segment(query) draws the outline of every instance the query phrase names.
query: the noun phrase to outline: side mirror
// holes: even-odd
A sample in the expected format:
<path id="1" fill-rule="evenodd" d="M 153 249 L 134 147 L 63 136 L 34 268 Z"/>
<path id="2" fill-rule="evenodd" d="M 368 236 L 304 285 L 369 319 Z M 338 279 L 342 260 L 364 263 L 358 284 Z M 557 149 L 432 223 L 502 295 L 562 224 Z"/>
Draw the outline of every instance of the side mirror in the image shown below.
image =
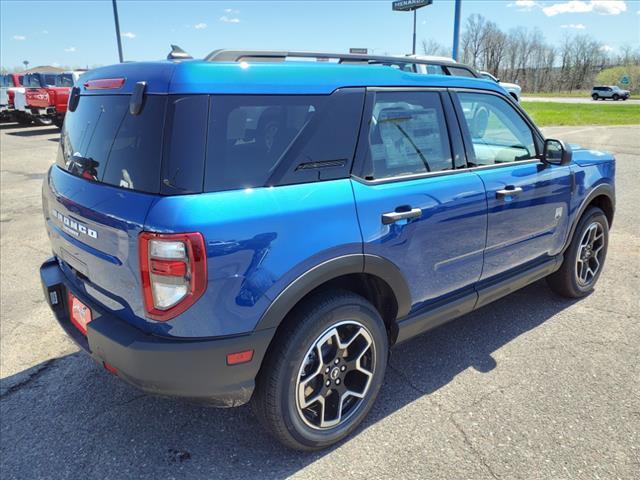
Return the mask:
<path id="1" fill-rule="evenodd" d="M 571 163 L 572 159 L 572 151 L 570 147 L 560 140 L 554 139 L 546 139 L 544 143 L 544 148 L 541 160 L 545 163 L 551 165 L 567 165 Z"/>

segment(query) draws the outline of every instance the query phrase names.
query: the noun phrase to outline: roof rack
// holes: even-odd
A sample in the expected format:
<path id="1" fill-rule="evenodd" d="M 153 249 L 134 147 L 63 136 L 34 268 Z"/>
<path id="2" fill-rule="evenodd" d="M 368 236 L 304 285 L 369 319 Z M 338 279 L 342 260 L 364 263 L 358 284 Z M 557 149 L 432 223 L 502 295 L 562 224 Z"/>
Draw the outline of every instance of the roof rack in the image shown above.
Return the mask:
<path id="1" fill-rule="evenodd" d="M 215 62 L 239 62 L 243 61 L 260 62 L 269 62 L 286 61 L 287 58 L 304 58 L 315 59 L 319 61 L 337 60 L 338 63 L 365 64 L 420 64 L 461 66 L 454 61 L 435 59 L 426 60 L 412 57 L 394 56 L 386 56 L 362 54 L 344 53 L 337 53 L 302 51 L 280 51 L 258 50 L 234 50 L 220 49 L 213 51 L 205 57 L 204 61 Z"/>

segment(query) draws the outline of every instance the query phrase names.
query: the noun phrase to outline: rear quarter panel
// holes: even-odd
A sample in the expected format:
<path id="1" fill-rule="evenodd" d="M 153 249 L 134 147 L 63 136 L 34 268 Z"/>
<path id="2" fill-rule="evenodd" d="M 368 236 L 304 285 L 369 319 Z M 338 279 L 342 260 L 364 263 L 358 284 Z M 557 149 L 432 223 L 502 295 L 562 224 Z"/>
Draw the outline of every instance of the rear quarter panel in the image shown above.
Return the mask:
<path id="1" fill-rule="evenodd" d="M 301 274 L 326 260 L 343 255 L 362 252 L 361 235 L 357 219 L 352 189 L 349 178 L 308 184 L 249 189 L 191 195 L 164 197 L 158 200 L 151 209 L 145 223 L 145 230 L 161 232 L 201 232 L 205 238 L 207 254 L 208 282 L 206 293 L 186 313 L 158 326 L 166 335 L 182 337 L 208 337 L 233 335 L 252 331 L 271 302 L 285 287 Z"/>

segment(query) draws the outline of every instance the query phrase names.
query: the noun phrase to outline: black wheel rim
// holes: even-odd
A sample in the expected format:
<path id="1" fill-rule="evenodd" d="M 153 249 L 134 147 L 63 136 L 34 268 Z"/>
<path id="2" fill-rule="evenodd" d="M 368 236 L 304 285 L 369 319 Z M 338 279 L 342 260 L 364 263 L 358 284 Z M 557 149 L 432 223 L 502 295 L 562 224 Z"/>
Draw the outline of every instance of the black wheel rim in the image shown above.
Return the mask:
<path id="1" fill-rule="evenodd" d="M 358 409 L 364 400 L 370 388 L 376 361 L 375 347 L 371 333 L 359 322 L 350 320 L 339 323 L 329 328 L 316 338 L 304 357 L 298 373 L 295 393 L 297 410 L 300 417 L 310 428 L 321 430 L 332 428 L 347 422 Z"/>
<path id="2" fill-rule="evenodd" d="M 599 222 L 593 222 L 586 229 L 579 244 L 576 261 L 576 277 L 579 285 L 583 287 L 591 285 L 601 268 L 605 241 L 604 230 L 602 226 Z"/>

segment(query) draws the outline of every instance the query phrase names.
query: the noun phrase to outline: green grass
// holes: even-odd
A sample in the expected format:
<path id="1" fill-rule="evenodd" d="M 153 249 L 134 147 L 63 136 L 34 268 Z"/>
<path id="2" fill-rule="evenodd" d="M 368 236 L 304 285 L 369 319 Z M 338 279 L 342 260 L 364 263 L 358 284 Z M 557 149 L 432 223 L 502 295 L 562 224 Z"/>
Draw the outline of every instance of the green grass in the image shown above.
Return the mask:
<path id="1" fill-rule="evenodd" d="M 556 125 L 629 125 L 640 124 L 640 106 L 634 105 L 612 105 L 590 104 L 575 104 L 544 102 L 529 102 L 523 101 L 521 104 L 537 125 L 542 127 Z"/>
<path id="2" fill-rule="evenodd" d="M 584 98 L 591 98 L 591 90 L 575 90 L 570 92 L 569 91 L 549 92 L 539 92 L 535 93 L 529 92 L 521 94 L 523 98 L 526 99 L 526 97 L 561 97 Z"/>

